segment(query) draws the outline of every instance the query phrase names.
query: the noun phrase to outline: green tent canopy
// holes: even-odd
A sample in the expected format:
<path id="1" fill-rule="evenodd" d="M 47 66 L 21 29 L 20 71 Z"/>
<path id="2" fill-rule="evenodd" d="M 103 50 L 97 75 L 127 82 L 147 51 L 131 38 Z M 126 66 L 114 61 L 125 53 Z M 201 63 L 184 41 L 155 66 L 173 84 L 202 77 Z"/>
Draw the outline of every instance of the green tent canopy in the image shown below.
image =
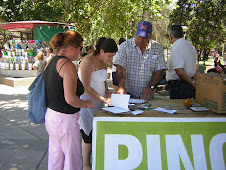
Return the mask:
<path id="1" fill-rule="evenodd" d="M 41 25 L 42 26 L 36 25 L 35 28 L 35 40 L 44 41 L 45 41 L 49 42 L 55 34 L 61 32 L 65 32 L 66 30 L 70 30 L 69 29 L 66 25 L 66 27 L 59 26 L 55 26 Z"/>
<path id="2" fill-rule="evenodd" d="M 53 36 L 57 33 L 61 32 L 65 32 L 67 30 L 72 30 L 76 31 L 76 30 L 75 26 L 65 23 L 53 22 L 34 20 L 36 21 L 22 21 L 12 22 L 0 23 L 0 28 L 12 32 L 20 32 L 22 35 L 22 33 L 31 34 L 31 36 L 32 40 L 45 41 L 49 42 Z M 4 34 L 4 43 L 5 41 L 5 32 Z"/>

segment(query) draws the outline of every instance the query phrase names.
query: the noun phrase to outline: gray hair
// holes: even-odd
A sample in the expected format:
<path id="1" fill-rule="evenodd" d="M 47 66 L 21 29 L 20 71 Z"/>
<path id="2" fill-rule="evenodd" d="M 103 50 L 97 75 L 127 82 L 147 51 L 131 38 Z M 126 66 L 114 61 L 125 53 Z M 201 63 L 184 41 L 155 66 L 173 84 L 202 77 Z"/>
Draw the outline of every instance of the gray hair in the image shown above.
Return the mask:
<path id="1" fill-rule="evenodd" d="M 184 34 L 183 31 L 182 27 L 179 25 L 171 25 L 169 28 L 168 32 L 170 36 L 171 35 L 173 38 L 182 38 Z"/>

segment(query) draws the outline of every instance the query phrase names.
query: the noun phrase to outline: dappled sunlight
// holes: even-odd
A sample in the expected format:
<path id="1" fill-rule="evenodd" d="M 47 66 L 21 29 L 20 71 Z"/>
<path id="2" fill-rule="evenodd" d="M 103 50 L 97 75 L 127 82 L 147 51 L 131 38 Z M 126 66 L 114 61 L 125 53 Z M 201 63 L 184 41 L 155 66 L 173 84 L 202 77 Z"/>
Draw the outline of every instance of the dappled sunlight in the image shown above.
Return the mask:
<path id="1" fill-rule="evenodd" d="M 19 120 L 16 118 L 12 118 L 14 119 L 9 119 L 9 121 L 18 125 L 19 126 L 27 129 L 28 125 L 29 127 L 29 122 L 28 118 L 26 119 L 22 118 L 24 119 Z M 39 126 L 41 125 L 36 125 Z"/>
<path id="2" fill-rule="evenodd" d="M 0 83 L 0 87 L 1 91 L 0 89 L 0 94 L 11 95 L 15 95 L 18 94 L 16 95 L 24 94 L 22 95 L 29 94 L 29 91 L 27 86 L 25 87 L 14 87 L 8 86 L 1 84 Z"/>
<path id="3" fill-rule="evenodd" d="M 18 170 L 18 168 L 19 168 L 17 164 L 11 164 L 11 166 L 10 170 Z"/>
<path id="4" fill-rule="evenodd" d="M 4 111 L 11 112 L 16 111 L 27 110 L 28 108 L 28 102 L 27 100 L 29 92 L 27 87 L 14 87 L 8 86 L 1 84 L 0 85 L 0 105 L 0 116 L 1 114 L 1 110 Z"/>
<path id="5" fill-rule="evenodd" d="M 11 163 L 9 169 L 10 170 L 14 170 L 25 169 L 25 166 L 18 163 Z M 18 156 L 19 159 L 24 160 L 26 158 L 27 159 L 25 155 L 23 156 L 22 154 L 19 158 Z"/>
<path id="6" fill-rule="evenodd" d="M 12 87 L 0 84 L 0 117 L 4 119 L 10 121 L 5 124 L 9 131 L 12 130 L 12 127 L 17 126 L 24 127 L 22 128 L 27 129 L 28 124 L 29 126 L 29 121 L 27 116 L 28 114 L 27 109 L 28 111 L 28 96 L 29 92 L 27 89 L 27 87 Z M 2 134 L 3 136 L 7 136 L 8 135 L 3 132 Z"/>
<path id="7" fill-rule="evenodd" d="M 23 110 L 28 108 L 28 104 L 27 100 L 22 100 L 14 99 L 16 100 L 1 101 L 0 102 L 0 108 L 3 109 L 20 108 L 23 109 Z M 15 110 L 10 110 L 13 111 Z"/>
<path id="8" fill-rule="evenodd" d="M 7 140 L 1 140 L 1 142 L 2 144 L 13 145 L 15 144 L 15 142 Z"/>

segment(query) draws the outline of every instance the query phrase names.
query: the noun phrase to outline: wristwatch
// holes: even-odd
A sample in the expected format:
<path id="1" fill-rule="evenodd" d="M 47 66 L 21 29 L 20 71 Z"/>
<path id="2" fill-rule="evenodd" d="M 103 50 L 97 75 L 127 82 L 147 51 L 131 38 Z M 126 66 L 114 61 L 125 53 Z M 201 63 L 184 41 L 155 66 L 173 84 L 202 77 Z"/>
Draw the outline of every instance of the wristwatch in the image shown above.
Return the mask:
<path id="1" fill-rule="evenodd" d="M 151 88 L 153 91 L 155 88 L 155 86 L 154 85 L 150 85 L 149 88 Z"/>

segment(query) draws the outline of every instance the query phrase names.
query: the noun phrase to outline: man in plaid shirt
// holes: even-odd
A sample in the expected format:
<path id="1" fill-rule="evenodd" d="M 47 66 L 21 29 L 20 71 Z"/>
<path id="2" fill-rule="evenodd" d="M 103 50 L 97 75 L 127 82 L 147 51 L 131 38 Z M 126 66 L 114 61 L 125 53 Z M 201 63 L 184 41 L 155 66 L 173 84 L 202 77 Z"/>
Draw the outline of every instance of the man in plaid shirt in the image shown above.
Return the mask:
<path id="1" fill-rule="evenodd" d="M 117 67 L 117 72 L 116 74 L 118 82 L 118 94 L 130 94 L 132 98 L 137 98 L 146 100 L 150 100 L 154 94 L 154 90 L 162 79 L 163 75 L 163 70 L 167 68 L 164 56 L 163 48 L 158 42 L 151 40 L 152 26 L 151 22 L 141 21 L 138 25 L 135 37 L 126 41 L 121 44 L 115 58 L 114 65 L 118 66 Z"/>

